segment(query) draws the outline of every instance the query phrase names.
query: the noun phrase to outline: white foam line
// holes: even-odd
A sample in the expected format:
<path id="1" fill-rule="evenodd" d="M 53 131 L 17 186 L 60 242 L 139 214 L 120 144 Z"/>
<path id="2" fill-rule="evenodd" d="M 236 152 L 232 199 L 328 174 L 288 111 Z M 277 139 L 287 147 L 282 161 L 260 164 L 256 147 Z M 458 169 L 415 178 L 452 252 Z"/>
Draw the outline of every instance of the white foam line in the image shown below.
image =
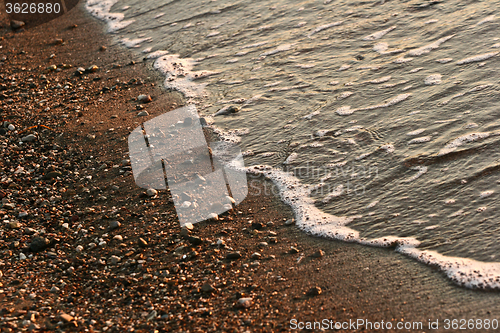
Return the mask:
<path id="1" fill-rule="evenodd" d="M 500 289 L 500 263 L 496 262 L 482 262 L 470 259 L 455 257 L 450 257 L 442 255 L 434 251 L 423 251 L 411 246 L 402 245 L 395 250 L 400 253 L 405 254 L 419 261 L 429 265 L 436 266 L 446 274 L 451 280 L 457 284 L 468 288 L 491 289 Z"/>
<path id="2" fill-rule="evenodd" d="M 468 143 L 484 139 L 489 137 L 492 134 L 489 132 L 481 132 L 479 133 L 473 133 L 461 136 L 450 142 L 442 149 L 438 152 L 438 156 L 441 156 L 449 153 L 454 151 L 459 147 L 466 143 Z"/>
<path id="3" fill-rule="evenodd" d="M 138 38 L 134 39 L 124 38 L 120 41 L 127 47 L 130 48 L 134 48 L 139 47 L 141 43 L 152 40 L 151 36 L 147 38 Z"/>
<path id="4" fill-rule="evenodd" d="M 165 55 L 155 60 L 153 67 L 160 71 L 165 77 L 164 84 L 166 88 L 179 91 L 184 94 L 185 97 L 190 98 L 199 97 L 203 95 L 206 84 L 198 84 L 192 81 L 217 74 L 217 72 L 205 71 L 197 71 L 199 72 L 191 71 L 196 61 L 189 58 L 180 59 L 179 56 L 174 54 L 175 55 Z"/>
<path id="5" fill-rule="evenodd" d="M 406 255 L 426 264 L 438 267 L 442 271 L 456 284 L 469 288 L 494 289 L 500 289 L 500 263 L 489 263 L 458 257 L 445 256 L 433 251 L 417 249 L 420 243 L 417 239 L 410 237 L 401 237 L 389 236 L 372 239 L 360 238 L 359 232 L 346 226 L 356 218 L 354 217 L 340 217 L 326 213 L 317 208 L 314 201 L 310 196 L 311 191 L 314 187 L 309 188 L 300 183 L 298 179 L 284 171 L 275 169 L 269 166 L 259 165 L 249 167 L 242 170 L 240 166 L 229 166 L 253 174 L 260 174 L 270 179 L 277 185 L 281 199 L 293 209 L 298 227 L 311 235 L 329 238 L 366 245 L 380 247 L 389 247 L 396 246 L 395 251 Z M 342 194 L 343 188 L 337 188 L 327 200 L 333 200 Z M 418 173 L 411 180 L 416 179 L 427 171 L 427 167 L 418 167 Z"/>
<path id="6" fill-rule="evenodd" d="M 339 25 L 343 23 L 343 21 L 339 21 L 319 26 L 312 30 L 307 36 L 310 38 L 315 34 L 319 32 Z"/>
<path id="7" fill-rule="evenodd" d="M 402 181 L 404 183 L 408 183 L 412 182 L 420 177 L 428 171 L 428 167 L 424 166 L 415 166 L 417 167 L 413 167 L 412 170 L 416 170 L 417 172 L 416 174 L 409 178 Z"/>
<path id="8" fill-rule="evenodd" d="M 264 165 L 257 165 L 242 169 L 246 172 L 263 175 L 272 181 L 278 187 L 281 199 L 292 208 L 295 214 L 296 224 L 300 229 L 312 235 L 378 247 L 395 247 L 395 251 L 406 255 L 426 264 L 438 267 L 442 271 L 456 284 L 469 288 L 492 289 L 500 289 L 500 263 L 495 262 L 489 263 L 458 257 L 445 256 L 433 251 L 417 249 L 420 243 L 417 239 L 410 237 L 401 237 L 389 236 L 371 239 L 361 238 L 358 231 L 346 226 L 357 217 L 340 217 L 326 213 L 317 208 L 313 199 L 309 196 L 313 187 L 304 186 L 297 178 L 283 171 Z M 427 167 L 418 167 L 418 172 L 411 180 L 418 178 L 427 171 Z M 332 200 L 341 195 L 342 189 L 338 187 L 332 194 L 328 201 Z M 241 167 L 233 165 L 232 167 L 242 171 Z"/>
<path id="9" fill-rule="evenodd" d="M 280 45 L 274 49 L 260 54 L 259 56 L 262 57 L 267 57 L 265 56 L 273 55 L 277 53 L 287 51 L 291 49 L 294 44 L 283 44 L 281 45 Z"/>
<path id="10" fill-rule="evenodd" d="M 123 13 L 112 13 L 110 12 L 113 5 L 117 3 L 120 0 L 87 0 L 86 5 L 86 9 L 94 16 L 106 22 L 108 26 L 108 32 L 113 33 L 131 24 L 135 20 L 128 20 L 124 21 L 124 17 L 125 17 Z"/>
<path id="11" fill-rule="evenodd" d="M 490 53 L 489 53 L 478 55 L 471 57 L 463 59 L 457 62 L 457 65 L 468 64 L 468 63 L 477 62 L 481 61 L 486 60 L 495 56 L 499 54 L 500 52 L 492 52 Z"/>
<path id="12" fill-rule="evenodd" d="M 376 32 L 363 38 L 362 40 L 367 41 L 371 41 L 376 40 L 381 38 L 388 33 L 396 28 L 396 26 L 392 26 L 384 30 Z"/>
<path id="13" fill-rule="evenodd" d="M 414 50 L 409 51 L 408 55 L 415 56 L 419 56 L 430 52 L 435 49 L 437 49 L 440 45 L 455 36 L 451 35 L 441 38 L 434 42 Z"/>
<path id="14" fill-rule="evenodd" d="M 488 16 L 482 20 L 478 22 L 474 27 L 479 26 L 486 23 L 494 21 L 496 19 L 495 15 L 492 15 Z"/>

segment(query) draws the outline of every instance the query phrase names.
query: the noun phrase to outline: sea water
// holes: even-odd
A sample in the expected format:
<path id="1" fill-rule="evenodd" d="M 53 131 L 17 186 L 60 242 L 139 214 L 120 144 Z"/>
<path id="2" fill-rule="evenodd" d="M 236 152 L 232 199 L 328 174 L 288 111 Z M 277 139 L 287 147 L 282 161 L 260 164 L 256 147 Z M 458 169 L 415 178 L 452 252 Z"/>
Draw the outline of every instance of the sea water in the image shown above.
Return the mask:
<path id="1" fill-rule="evenodd" d="M 247 172 L 266 175 L 280 187 L 280 197 L 294 209 L 298 226 L 311 234 L 376 246 L 388 246 L 428 264 L 436 265 L 458 284 L 474 288 L 500 288 L 500 204 L 498 198 L 500 187 L 500 93 L 499 88 L 500 48 L 500 1 L 356 1 L 306 0 L 302 1 L 174 0 L 139 1 L 135 0 L 88 0 L 86 6 L 93 15 L 108 22 L 108 30 L 123 45 L 134 50 L 165 76 L 165 87 L 182 92 L 188 103 L 193 103 L 222 139 L 237 143 L 244 153 Z M 240 112 L 229 114 L 218 111 L 229 106 L 237 107 Z"/>

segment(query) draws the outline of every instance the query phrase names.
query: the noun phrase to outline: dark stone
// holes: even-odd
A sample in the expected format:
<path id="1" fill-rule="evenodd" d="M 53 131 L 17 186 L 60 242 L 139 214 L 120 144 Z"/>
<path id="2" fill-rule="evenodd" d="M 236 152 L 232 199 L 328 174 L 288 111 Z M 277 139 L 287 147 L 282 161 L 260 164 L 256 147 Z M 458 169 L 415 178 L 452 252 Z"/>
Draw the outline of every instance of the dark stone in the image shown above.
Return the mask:
<path id="1" fill-rule="evenodd" d="M 47 179 L 53 179 L 58 177 L 62 177 L 62 173 L 57 171 L 51 171 L 46 174 L 44 178 Z"/>
<path id="2" fill-rule="evenodd" d="M 50 245 L 49 240 L 43 237 L 37 237 L 34 237 L 31 242 L 29 247 L 32 252 L 38 252 L 42 251 L 48 247 Z"/>
<path id="3" fill-rule="evenodd" d="M 114 230 L 120 227 L 121 225 L 122 224 L 118 221 L 111 221 L 109 224 L 109 228 L 110 230 Z"/>
<path id="4" fill-rule="evenodd" d="M 251 229 L 262 230 L 264 228 L 264 224 L 262 223 L 254 222 L 251 227 L 253 228 Z"/>
<path id="5" fill-rule="evenodd" d="M 18 29 L 24 26 L 26 24 L 22 21 L 15 20 L 11 20 L 10 24 L 13 29 Z"/>
<path id="6" fill-rule="evenodd" d="M 234 106 L 230 106 L 226 111 L 228 115 L 229 114 L 235 113 L 239 111 L 239 108 Z"/>
<path id="7" fill-rule="evenodd" d="M 308 296 L 317 296 L 321 294 L 322 292 L 321 288 L 319 287 L 314 287 L 310 289 L 309 289 L 307 293 L 305 294 Z"/>
<path id="8" fill-rule="evenodd" d="M 207 283 L 205 283 L 201 288 L 201 290 L 205 293 L 211 293 L 215 291 L 216 290 L 211 284 Z"/>
<path id="9" fill-rule="evenodd" d="M 194 236 L 188 238 L 189 242 L 193 245 L 199 245 L 203 243 L 203 241 L 200 237 Z"/>
<path id="10" fill-rule="evenodd" d="M 226 259 L 231 260 L 236 260 L 240 258 L 241 258 L 241 253 L 238 251 L 234 252 L 232 252 L 227 254 Z"/>

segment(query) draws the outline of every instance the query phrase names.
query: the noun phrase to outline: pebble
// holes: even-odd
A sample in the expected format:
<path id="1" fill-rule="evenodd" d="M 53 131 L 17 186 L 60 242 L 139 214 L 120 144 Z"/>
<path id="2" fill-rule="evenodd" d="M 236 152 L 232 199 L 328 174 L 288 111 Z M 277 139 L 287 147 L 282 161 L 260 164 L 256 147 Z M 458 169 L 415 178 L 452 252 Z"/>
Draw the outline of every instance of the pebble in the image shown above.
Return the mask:
<path id="1" fill-rule="evenodd" d="M 301 251 L 295 247 L 292 246 L 289 251 L 289 253 L 294 254 L 298 253 Z"/>
<path id="2" fill-rule="evenodd" d="M 113 255 L 108 259 L 110 260 L 108 260 L 110 264 L 114 265 L 118 264 L 121 260 L 121 258 L 115 255 Z"/>
<path id="3" fill-rule="evenodd" d="M 19 259 L 22 260 L 23 260 L 27 259 L 26 255 L 24 253 L 20 253 L 19 255 Z"/>
<path id="4" fill-rule="evenodd" d="M 284 225 L 288 226 L 293 225 L 295 221 L 293 220 L 295 219 L 289 219 L 285 221 Z"/>
<path id="5" fill-rule="evenodd" d="M 57 171 L 51 171 L 47 173 L 44 177 L 44 178 L 49 180 L 51 179 L 55 179 L 59 177 L 62 177 L 62 173 Z"/>
<path id="6" fill-rule="evenodd" d="M 32 252 L 39 252 L 45 249 L 49 246 L 49 242 L 47 238 L 37 236 L 32 239 L 32 240 L 29 247 Z"/>
<path id="7" fill-rule="evenodd" d="M 158 193 L 158 191 L 152 188 L 151 188 L 147 190 L 146 193 L 149 197 L 153 197 L 157 195 Z"/>
<path id="8" fill-rule="evenodd" d="M 240 110 L 238 107 L 232 106 L 225 106 L 214 114 L 213 116 L 227 115 L 235 113 L 239 111 Z"/>
<path id="9" fill-rule="evenodd" d="M 52 286 L 52 288 L 50 290 L 51 293 L 58 293 L 60 292 L 60 288 L 59 288 L 56 286 Z"/>
<path id="10" fill-rule="evenodd" d="M 147 95 L 142 95 L 144 94 L 137 96 L 137 100 L 143 103 L 148 103 L 152 101 L 152 100 L 151 96 Z"/>
<path id="11" fill-rule="evenodd" d="M 93 73 L 97 71 L 99 69 L 98 66 L 94 65 L 90 66 L 87 70 L 87 72 Z"/>
<path id="12" fill-rule="evenodd" d="M 251 226 L 252 228 L 253 229 L 258 230 L 262 230 L 264 228 L 264 224 L 262 223 L 257 222 L 253 222 Z"/>
<path id="13" fill-rule="evenodd" d="M 85 69 L 81 67 L 77 68 L 77 69 L 75 73 L 75 75 L 80 75 L 80 76 L 84 74 L 85 73 Z"/>
<path id="14" fill-rule="evenodd" d="M 139 238 L 138 243 L 139 246 L 143 247 L 147 247 L 148 245 L 147 241 L 142 238 Z"/>
<path id="15" fill-rule="evenodd" d="M 192 204 L 192 203 L 188 201 L 184 201 L 181 205 L 180 208 L 181 208 L 185 209 L 190 207 Z"/>
<path id="16" fill-rule="evenodd" d="M 193 236 L 188 238 L 189 242 L 193 245 L 199 245 L 203 243 L 203 241 L 200 237 L 196 236 Z"/>
<path id="17" fill-rule="evenodd" d="M 261 242 L 257 245 L 262 248 L 264 247 L 268 247 L 266 246 L 270 245 L 266 242 Z"/>
<path id="18" fill-rule="evenodd" d="M 316 258 L 323 257 L 324 255 L 324 250 L 323 252 L 320 248 L 320 250 L 317 250 L 312 256 Z"/>
<path id="19" fill-rule="evenodd" d="M 260 259 L 262 256 L 260 253 L 256 252 L 251 255 L 251 259 Z"/>
<path id="20" fill-rule="evenodd" d="M 21 139 L 22 142 L 32 142 L 36 140 L 36 136 L 32 134 L 30 134 L 22 138 Z"/>
<path id="21" fill-rule="evenodd" d="M 205 283 L 201 288 L 202 291 L 206 293 L 211 293 L 215 291 L 216 289 L 209 283 Z"/>
<path id="22" fill-rule="evenodd" d="M 24 211 L 20 212 L 18 216 L 19 218 L 23 218 L 28 216 L 28 213 Z"/>
<path id="23" fill-rule="evenodd" d="M 9 124 L 7 128 L 11 131 L 14 131 L 16 127 L 12 124 Z"/>
<path id="24" fill-rule="evenodd" d="M 74 320 L 74 317 L 70 315 L 65 313 L 61 313 L 59 317 L 64 321 L 62 322 L 64 322 L 68 323 Z"/>
<path id="25" fill-rule="evenodd" d="M 77 252 L 79 252 L 83 251 L 83 246 L 81 245 L 79 245 L 75 248 Z"/>
<path id="26" fill-rule="evenodd" d="M 219 219 L 217 214 L 213 213 L 211 213 L 208 215 L 208 219 L 211 220 L 217 220 Z"/>
<path id="27" fill-rule="evenodd" d="M 18 221 L 13 221 L 9 222 L 9 227 L 12 229 L 19 229 L 21 225 L 20 224 Z"/>
<path id="28" fill-rule="evenodd" d="M 11 20 L 10 24 L 13 29 L 18 29 L 24 26 L 25 26 L 25 22 L 17 20 Z"/>
<path id="29" fill-rule="evenodd" d="M 154 310 L 152 311 L 151 311 L 147 317 L 147 319 L 145 320 L 149 321 L 157 317 L 157 312 L 158 311 Z"/>
<path id="30" fill-rule="evenodd" d="M 114 220 L 109 223 L 109 228 L 110 230 L 114 230 L 120 227 L 121 225 L 122 224 L 118 221 Z"/>
<path id="31" fill-rule="evenodd" d="M 322 289 L 319 287 L 313 287 L 309 289 L 306 294 L 308 296 L 317 296 L 321 294 L 322 293 Z"/>
<path id="32" fill-rule="evenodd" d="M 234 260 L 238 259 L 242 257 L 241 253 L 238 251 L 234 252 L 231 252 L 226 255 L 226 259 L 230 260 Z"/>
<path id="33" fill-rule="evenodd" d="M 146 111 L 142 111 L 138 113 L 137 116 L 147 116 L 150 114 Z"/>
<path id="34" fill-rule="evenodd" d="M 249 308 L 253 303 L 253 299 L 251 298 L 246 297 L 238 299 L 237 304 L 236 302 L 236 307 L 241 308 Z"/>

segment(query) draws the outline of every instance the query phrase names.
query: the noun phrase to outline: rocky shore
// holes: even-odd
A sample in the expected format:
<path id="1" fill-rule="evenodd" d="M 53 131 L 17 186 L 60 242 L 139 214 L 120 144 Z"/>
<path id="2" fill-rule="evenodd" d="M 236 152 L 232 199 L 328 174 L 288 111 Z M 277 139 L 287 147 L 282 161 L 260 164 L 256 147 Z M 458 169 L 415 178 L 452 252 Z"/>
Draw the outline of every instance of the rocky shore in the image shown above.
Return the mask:
<path id="1" fill-rule="evenodd" d="M 87 15 L 80 5 L 68 14 L 46 24 L 25 30 L 22 26 L 14 29 L 4 16 L 0 34 L 0 332 L 67 332 L 264 332 L 293 331 L 289 320 L 319 321 L 325 318 L 336 321 L 363 318 L 377 321 L 404 322 L 449 317 L 492 318 L 500 314 L 495 293 L 475 292 L 456 287 L 438 272 L 385 249 L 373 249 L 308 237 L 294 226 L 292 212 L 273 195 L 273 186 L 263 179 L 248 178 L 252 185 L 247 199 L 234 210 L 220 216 L 219 220 L 200 223 L 191 228 L 181 229 L 168 191 L 148 192 L 135 186 L 128 157 L 127 136 L 141 122 L 183 105 L 181 95 L 158 88 L 161 79 L 151 69 L 151 60 L 136 59 L 105 35 L 95 33 L 103 30 L 102 25 Z"/>

